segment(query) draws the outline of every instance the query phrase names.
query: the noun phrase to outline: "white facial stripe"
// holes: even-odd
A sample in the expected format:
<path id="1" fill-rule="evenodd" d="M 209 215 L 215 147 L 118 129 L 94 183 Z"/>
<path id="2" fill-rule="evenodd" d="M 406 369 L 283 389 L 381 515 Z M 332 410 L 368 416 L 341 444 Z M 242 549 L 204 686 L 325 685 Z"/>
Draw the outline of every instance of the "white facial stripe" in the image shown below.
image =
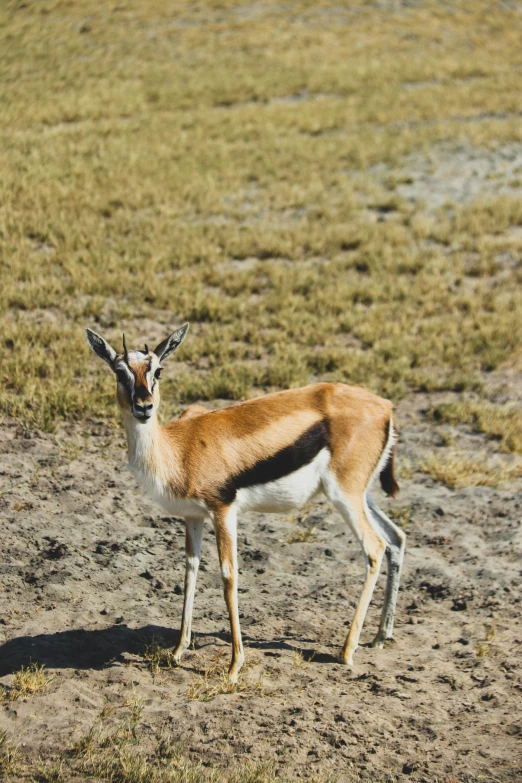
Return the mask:
<path id="1" fill-rule="evenodd" d="M 159 366 L 160 366 L 160 362 L 158 358 L 154 355 L 152 355 L 151 368 L 147 376 L 147 382 L 149 391 L 152 391 L 153 386 L 155 382 L 155 373 Z"/>

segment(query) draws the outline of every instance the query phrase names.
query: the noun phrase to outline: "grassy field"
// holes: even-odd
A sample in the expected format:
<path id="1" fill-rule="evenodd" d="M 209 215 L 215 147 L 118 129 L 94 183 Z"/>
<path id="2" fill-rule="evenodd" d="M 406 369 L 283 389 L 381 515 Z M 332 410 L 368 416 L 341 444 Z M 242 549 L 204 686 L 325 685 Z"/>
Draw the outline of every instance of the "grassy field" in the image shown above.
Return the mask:
<path id="1" fill-rule="evenodd" d="M 497 277 L 502 253 L 520 253 L 522 237 L 509 231 L 522 223 L 522 201 L 505 195 L 469 205 L 453 205 L 431 214 L 396 194 L 403 162 L 408 153 L 427 153 L 435 144 L 455 142 L 484 147 L 521 140 L 520 16 L 516 8 L 483 2 L 392 4 L 381 9 L 371 3 L 296 2 L 289 11 L 276 3 L 50 2 L 7 2 L 0 11 L 2 172 L 0 177 L 1 329 L 1 409 L 30 427 L 53 428 L 58 419 L 114 415 L 112 380 L 89 354 L 82 331 L 88 323 L 119 345 L 123 328 L 132 343 L 153 342 L 183 320 L 191 320 L 193 330 L 163 391 L 169 415 L 180 405 L 197 399 L 239 399 L 263 390 L 302 384 L 321 377 L 359 383 L 397 399 L 412 389 L 482 390 L 485 373 L 520 357 L 522 297 L 520 264 L 511 264 Z M 371 175 L 377 164 L 385 165 L 385 179 Z"/>
<path id="2" fill-rule="evenodd" d="M 426 419 L 451 448 L 456 425 L 496 440 L 501 455 L 431 455 L 415 466 L 449 487 L 494 486 L 521 476 L 517 454 L 522 454 L 522 412 L 505 378 L 522 371 L 522 165 L 501 185 L 489 174 L 482 199 L 449 201 L 438 207 L 405 196 L 412 166 L 452 150 L 493 156 L 522 142 L 522 17 L 519 4 L 471 0 L 452 2 L 264 2 L 125 0 L 5 0 L 0 9 L 0 414 L 30 430 L 53 431 L 61 421 L 115 421 L 114 380 L 88 349 L 83 329 L 89 325 L 119 348 L 123 330 L 130 345 L 154 344 L 187 319 L 192 324 L 189 338 L 164 372 L 162 414 L 166 419 L 198 399 L 218 404 L 322 379 L 360 384 L 397 401 L 415 392 L 458 391 L 460 398 L 427 405 Z M 68 765 L 79 775 L 129 783 L 274 780 L 272 767 L 243 767 L 227 774 L 193 764 L 159 735 L 142 748 L 136 733 L 140 705 L 128 703 L 113 727 L 100 726 L 88 742 L 30 772 L 18 766 L 19 751 L 0 733 L 0 770 L 40 781 L 62 783 Z M 31 694 L 29 680 L 46 676 L 39 668 L 22 670 L 17 689 L 3 696 L 13 701 Z M 290 532 L 290 544 L 314 539 L 316 527 Z"/>

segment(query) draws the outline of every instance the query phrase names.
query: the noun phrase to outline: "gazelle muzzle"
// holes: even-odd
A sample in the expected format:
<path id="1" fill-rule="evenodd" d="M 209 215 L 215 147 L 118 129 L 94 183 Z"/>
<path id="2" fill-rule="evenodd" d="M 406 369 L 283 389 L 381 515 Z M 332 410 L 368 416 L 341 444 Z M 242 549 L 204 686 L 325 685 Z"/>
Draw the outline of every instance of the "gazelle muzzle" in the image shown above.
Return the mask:
<path id="1" fill-rule="evenodd" d="M 147 387 L 142 385 L 135 387 L 135 389 L 132 398 L 132 414 L 138 419 L 143 421 L 147 420 L 152 416 L 154 409 L 154 404 L 153 399 Z"/>

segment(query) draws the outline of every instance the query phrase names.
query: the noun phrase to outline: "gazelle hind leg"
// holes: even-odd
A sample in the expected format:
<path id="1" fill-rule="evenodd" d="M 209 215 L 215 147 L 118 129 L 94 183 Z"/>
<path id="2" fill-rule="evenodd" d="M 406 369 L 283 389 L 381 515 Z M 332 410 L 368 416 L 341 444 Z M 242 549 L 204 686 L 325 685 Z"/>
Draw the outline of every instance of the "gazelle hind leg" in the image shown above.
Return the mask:
<path id="1" fill-rule="evenodd" d="M 196 583 L 200 560 L 203 525 L 203 519 L 187 518 L 185 522 L 185 545 L 186 559 L 185 582 L 184 599 L 180 638 L 179 642 L 173 654 L 175 662 L 179 664 L 183 654 L 190 644 L 192 618 Z"/>
<path id="2" fill-rule="evenodd" d="M 387 577 L 384 602 L 379 629 L 372 646 L 383 647 L 385 639 L 392 639 L 394 621 L 400 578 L 404 556 L 406 540 L 406 535 L 398 526 L 393 523 L 371 499 L 367 497 L 369 516 L 379 532 L 386 541 Z"/>
<path id="3" fill-rule="evenodd" d="M 237 511 L 233 505 L 219 510 L 214 515 L 214 526 L 223 583 L 224 595 L 230 619 L 232 642 L 232 659 L 228 674 L 229 680 L 233 683 L 237 682 L 239 672 L 244 662 L 244 654 L 241 636 L 238 607 L 238 576 L 237 553 Z"/>
<path id="4" fill-rule="evenodd" d="M 386 547 L 385 541 L 369 520 L 364 499 L 364 494 L 350 494 L 341 488 L 335 478 L 331 477 L 323 482 L 326 495 L 352 529 L 356 535 L 366 558 L 366 576 L 362 591 L 340 658 L 341 662 L 353 666 L 353 655 L 358 646 L 360 635 L 366 615 L 375 587 Z"/>

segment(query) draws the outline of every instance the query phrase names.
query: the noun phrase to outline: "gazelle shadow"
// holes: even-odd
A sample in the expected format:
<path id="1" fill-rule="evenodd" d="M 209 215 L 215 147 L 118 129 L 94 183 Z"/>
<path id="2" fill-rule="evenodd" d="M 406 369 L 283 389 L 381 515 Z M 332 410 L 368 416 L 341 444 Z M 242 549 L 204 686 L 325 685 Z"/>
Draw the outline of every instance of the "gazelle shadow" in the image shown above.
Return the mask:
<path id="1" fill-rule="evenodd" d="M 61 668 L 84 669 L 103 669 L 123 660 L 124 654 L 142 654 L 148 645 L 154 640 L 166 647 L 174 647 L 179 637 L 179 632 L 162 626 L 148 625 L 135 630 L 123 624 L 95 630 L 77 629 L 33 636 L 23 636 L 12 638 L 0 647 L 0 678 L 34 662 L 42 663 L 49 669 Z M 263 641 L 245 635 L 244 642 L 247 647 L 263 651 L 299 651 L 305 660 L 312 660 L 319 663 L 338 663 L 336 656 L 326 653 L 318 653 L 311 649 L 304 649 L 302 645 L 307 642 L 313 644 L 314 640 L 286 637 Z M 197 648 L 201 649 L 213 643 L 210 639 L 218 639 L 228 646 L 231 638 L 228 633 L 218 632 L 197 635 Z"/>
<path id="2" fill-rule="evenodd" d="M 33 636 L 22 636 L 11 639 L 0 647 L 0 676 L 4 676 L 32 662 L 42 663 L 48 668 L 102 669 L 122 659 L 124 653 L 141 654 L 153 639 L 161 639 L 165 645 L 174 645 L 179 635 L 177 631 L 154 625 L 148 625 L 138 629 L 133 629 L 123 625 L 115 625 L 104 629 L 92 630 L 77 629 Z"/>

